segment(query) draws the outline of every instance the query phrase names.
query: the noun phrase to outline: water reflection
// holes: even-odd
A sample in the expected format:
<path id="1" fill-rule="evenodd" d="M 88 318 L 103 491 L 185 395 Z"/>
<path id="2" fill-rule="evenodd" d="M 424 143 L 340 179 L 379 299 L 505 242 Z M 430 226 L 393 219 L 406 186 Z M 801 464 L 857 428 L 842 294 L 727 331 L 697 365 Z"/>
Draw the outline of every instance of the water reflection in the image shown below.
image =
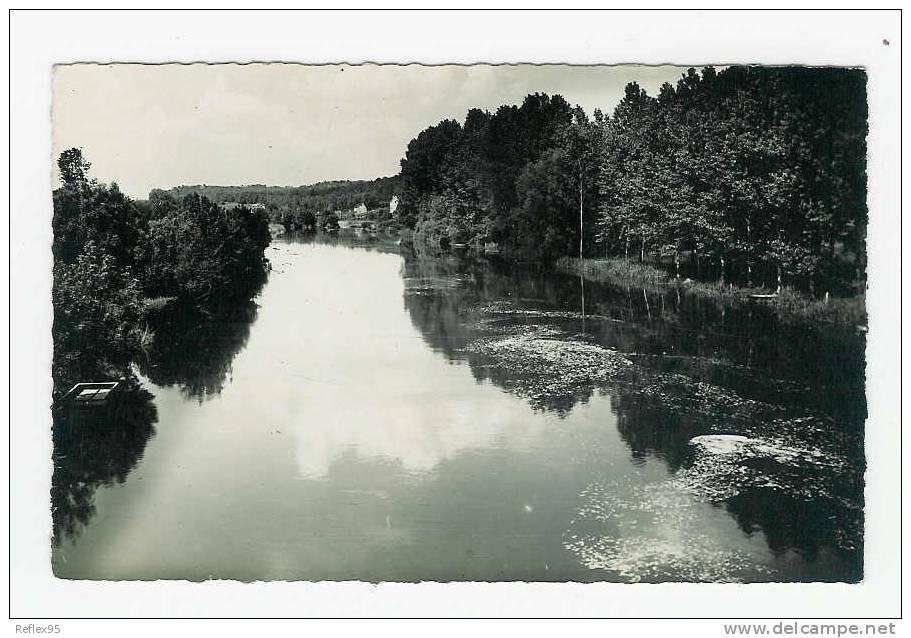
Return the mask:
<path id="1" fill-rule="evenodd" d="M 765 307 L 726 306 L 672 291 L 664 293 L 593 284 L 586 291 L 586 301 L 594 313 L 585 319 L 570 278 L 543 272 L 532 266 L 500 264 L 456 256 L 441 259 L 416 252 L 406 256 L 405 305 L 413 322 L 433 348 L 451 360 L 466 361 L 476 376 L 563 418 L 597 393 L 609 393 L 619 432 L 636 463 L 660 458 L 672 475 L 685 468 L 676 484 L 724 506 L 748 535 L 761 531 L 772 553 L 786 563 L 795 551 L 803 570 L 807 562 L 819 564 L 808 579 L 859 581 L 862 574 L 863 505 L 864 337 L 849 328 L 781 322 Z M 695 469 L 693 437 L 718 433 L 737 433 L 769 442 L 767 456 L 701 460 Z M 609 375 L 578 373 L 579 368 L 600 370 L 611 367 Z M 613 552 L 635 552 L 633 547 L 610 542 Z M 497 348 L 478 348 L 475 344 L 493 340 Z M 677 578 L 691 566 L 676 565 Z M 542 365 L 531 370 L 527 362 L 538 360 Z M 630 365 L 615 365 L 618 357 Z M 545 356 L 552 347 L 557 355 Z"/>
<path id="2" fill-rule="evenodd" d="M 858 423 L 866 416 L 864 389 L 864 336 L 852 327 L 780 322 L 769 307 L 757 305 L 735 306 L 671 291 L 662 293 L 589 282 L 586 292 L 588 319 L 583 327 L 578 284 L 572 277 L 551 273 L 537 265 L 490 261 L 467 255 L 436 255 L 418 251 L 405 253 L 406 306 L 430 345 L 451 358 L 465 359 L 462 346 L 477 334 L 466 334 L 484 311 L 506 310 L 509 319 L 528 324 L 543 322 L 636 357 L 638 363 L 665 373 L 683 373 L 691 378 L 725 387 L 747 398 L 816 408 Z"/>
<path id="3" fill-rule="evenodd" d="M 270 311 L 256 322 L 258 341 L 243 360 L 244 369 L 235 371 L 235 383 L 269 375 L 269 392 L 246 396 L 247 408 L 268 422 L 284 423 L 294 436 L 299 477 L 317 480 L 330 475 L 336 459 L 353 452 L 360 460 L 384 459 L 402 472 L 417 474 L 428 472 L 467 449 L 487 448 L 502 440 L 515 441 L 533 438 L 537 427 L 511 427 L 512 406 L 504 405 L 494 392 L 477 393 L 475 385 L 465 384 L 462 370 L 438 366 L 434 356 L 403 319 L 400 307 L 404 286 L 400 273 L 402 260 L 392 244 L 366 240 L 348 243 L 343 233 L 307 245 L 278 242 L 270 254 L 276 269 L 274 279 L 259 302 Z M 361 258 L 335 260 L 339 250 L 372 253 Z M 440 325 L 434 328 L 443 344 L 457 338 Z M 293 336 L 288 333 L 288 324 L 300 326 Z M 336 263 L 336 267 L 326 274 L 326 263 Z M 319 418 L 318 425 L 304 417 Z"/>
<path id="4" fill-rule="evenodd" d="M 78 409 L 69 401 L 58 401 L 53 410 L 53 451 L 54 470 L 52 481 L 53 544 L 58 545 L 65 539 L 75 539 L 96 513 L 95 494 L 100 487 L 123 484 L 142 458 L 149 440 L 155 435 L 158 412 L 153 396 L 131 370 L 126 369 L 118 387 L 107 405 Z M 202 310 L 175 303 L 170 304 L 148 317 L 156 336 L 154 343 L 138 362 L 139 372 L 155 384 L 162 386 L 178 385 L 185 396 L 200 401 L 220 392 L 230 374 L 232 360 L 245 344 L 258 308 L 253 301 L 236 301 L 219 308 Z M 99 369 L 92 356 L 81 356 L 83 379 L 103 379 L 109 376 L 108 370 Z"/>
<path id="5" fill-rule="evenodd" d="M 175 303 L 167 305 L 153 317 L 151 325 L 156 335 L 155 341 L 139 361 L 140 371 L 154 383 L 163 386 L 178 385 L 187 396 L 201 401 L 221 392 L 231 373 L 233 359 L 246 345 L 252 324 L 256 319 L 258 308 L 255 300 L 239 301 L 225 308 L 208 312 Z"/>
<path id="6" fill-rule="evenodd" d="M 154 394 L 159 424 L 139 466 L 114 490 L 102 481 L 81 526 L 55 564 L 59 576 L 87 578 L 455 580 L 857 580 L 862 573 L 863 401 L 863 340 L 832 328 L 780 324 L 764 308 L 721 307 L 692 297 L 586 283 L 583 326 L 578 281 L 530 264 L 409 250 L 379 237 L 338 235 L 284 238 L 267 249 L 274 270 L 258 299 L 235 315 L 181 316 L 177 307 L 159 317 L 160 344 L 140 366 Z M 736 433 L 750 441 L 746 454 L 711 457 L 689 443 L 696 436 Z M 81 478 L 60 480 L 77 492 Z"/>
<path id="7" fill-rule="evenodd" d="M 53 447 L 54 468 L 51 493 L 53 532 L 53 541 L 55 546 L 68 538 L 74 538 L 95 514 L 94 496 L 97 489 L 104 485 L 122 484 L 141 458 L 147 443 L 154 434 L 157 412 L 152 395 L 141 387 L 135 378 L 123 379 L 107 405 L 87 408 L 76 408 L 69 404 L 60 404 L 54 408 Z"/>

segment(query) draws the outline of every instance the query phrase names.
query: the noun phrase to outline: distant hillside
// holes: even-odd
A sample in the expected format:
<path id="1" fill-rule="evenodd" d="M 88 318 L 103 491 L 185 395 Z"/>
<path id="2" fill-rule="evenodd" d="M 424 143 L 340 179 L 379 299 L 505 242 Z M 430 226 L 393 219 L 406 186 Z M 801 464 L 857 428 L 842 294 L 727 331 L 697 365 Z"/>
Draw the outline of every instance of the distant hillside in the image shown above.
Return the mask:
<path id="1" fill-rule="evenodd" d="M 262 203 L 272 212 L 326 212 L 351 209 L 362 203 L 369 209 L 387 208 L 391 197 L 398 193 L 399 179 L 395 176 L 379 178 L 371 181 L 327 181 L 305 186 L 269 186 L 258 184 L 241 186 L 183 185 L 168 189 L 155 189 L 149 194 L 150 201 L 166 196 L 181 198 L 189 194 L 199 194 L 217 203 L 234 202 L 245 204 Z"/>

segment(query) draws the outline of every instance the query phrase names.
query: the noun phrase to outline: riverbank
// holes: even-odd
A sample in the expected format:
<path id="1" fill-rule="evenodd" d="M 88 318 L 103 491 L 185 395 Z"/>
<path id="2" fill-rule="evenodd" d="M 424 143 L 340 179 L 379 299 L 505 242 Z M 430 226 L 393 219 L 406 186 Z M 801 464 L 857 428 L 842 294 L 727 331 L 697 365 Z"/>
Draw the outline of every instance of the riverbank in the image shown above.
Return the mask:
<path id="1" fill-rule="evenodd" d="M 864 295 L 842 298 L 831 297 L 820 299 L 786 286 L 782 288 L 777 297 L 759 300 L 755 299 L 754 295 L 771 295 L 774 291 L 759 287 L 743 287 L 717 282 L 705 282 L 686 279 L 676 280 L 664 270 L 648 264 L 643 264 L 622 258 L 595 259 L 584 258 L 581 269 L 578 257 L 561 257 L 553 264 L 556 270 L 567 274 L 580 275 L 590 281 L 662 291 L 674 288 L 684 290 L 691 295 L 716 301 L 727 306 L 751 303 L 763 303 L 773 308 L 782 319 L 796 321 L 817 321 L 845 325 L 853 325 L 865 329 L 867 321 Z"/>

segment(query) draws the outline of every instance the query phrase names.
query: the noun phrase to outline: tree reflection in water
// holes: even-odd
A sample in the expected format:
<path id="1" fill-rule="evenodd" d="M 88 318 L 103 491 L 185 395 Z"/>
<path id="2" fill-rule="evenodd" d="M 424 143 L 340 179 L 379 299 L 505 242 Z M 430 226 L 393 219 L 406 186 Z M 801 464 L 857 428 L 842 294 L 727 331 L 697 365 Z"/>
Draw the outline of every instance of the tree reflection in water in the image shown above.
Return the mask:
<path id="1" fill-rule="evenodd" d="M 234 358 L 246 345 L 252 324 L 256 319 L 258 307 L 255 301 L 248 299 L 227 304 L 223 307 L 203 310 L 176 303 L 167 305 L 152 318 L 152 327 L 155 333 L 154 343 L 138 361 L 140 371 L 154 383 L 161 386 L 177 385 L 185 395 L 201 401 L 210 396 L 219 394 L 230 375 Z"/>
<path id="2" fill-rule="evenodd" d="M 123 483 L 142 457 L 147 443 L 154 434 L 157 413 L 152 394 L 143 388 L 133 376 L 122 380 L 106 405 L 86 408 L 76 408 L 69 404 L 58 404 L 53 411 L 53 459 L 54 465 L 51 493 L 53 532 L 53 543 L 57 545 L 67 538 L 75 538 L 95 513 L 94 494 L 100 486 Z"/>
<path id="3" fill-rule="evenodd" d="M 530 402 L 531 407 L 564 416 L 597 393 L 609 394 L 619 431 L 635 463 L 651 457 L 663 460 L 670 473 L 693 480 L 694 449 L 690 442 L 696 436 L 719 433 L 745 434 L 820 454 L 823 461 L 786 465 L 764 457 L 744 460 L 744 470 L 769 480 L 747 485 L 712 500 L 726 507 L 746 534 L 762 532 L 771 551 L 784 557 L 795 551 L 808 560 L 832 560 L 836 579 L 856 581 L 862 577 L 863 533 L 863 428 L 866 412 L 864 389 L 864 337 L 849 326 L 781 322 L 769 307 L 719 303 L 670 290 L 656 292 L 589 282 L 585 287 L 587 316 L 583 327 L 578 279 L 547 272 L 539 266 L 491 262 L 466 255 L 436 255 L 416 251 L 404 255 L 405 309 L 429 346 L 451 361 L 466 361 L 478 382 L 487 381 Z M 586 343 L 631 362 L 610 376 L 581 374 L 558 359 L 541 367 L 532 393 L 520 358 L 484 356 L 473 344 L 537 332 L 572 349 Z M 738 478 L 719 471 L 703 480 L 735 484 Z"/>
<path id="4" fill-rule="evenodd" d="M 489 261 L 468 256 L 403 252 L 404 310 L 426 344 L 444 360 L 465 365 L 479 383 L 491 385 L 530 404 L 534 409 L 565 418 L 581 403 L 609 401 L 620 436 L 633 463 L 653 465 L 641 474 L 657 478 L 658 494 L 689 508 L 683 541 L 701 535 L 706 557 L 715 557 L 719 538 L 704 530 L 707 509 L 739 540 L 743 540 L 726 511 L 745 534 L 757 536 L 781 562 L 793 562 L 796 579 L 858 580 L 862 574 L 863 506 L 863 336 L 831 326 L 784 325 L 764 307 L 724 307 L 670 291 L 654 292 L 586 283 L 586 321 L 582 326 L 578 279 L 549 273 L 541 266 Z M 167 307 L 155 320 L 157 344 L 140 363 L 141 372 L 157 383 L 176 386 L 196 401 L 220 392 L 231 373 L 232 359 L 245 345 L 258 308 L 252 302 L 235 312 L 195 313 L 177 306 Z M 154 406 L 135 410 L 129 427 L 108 427 L 109 423 L 73 427 L 55 424 L 54 542 L 73 534 L 91 517 L 96 487 L 121 481 L 139 461 L 155 421 Z M 699 435 L 729 433 L 770 440 L 802 450 L 819 450 L 842 464 L 784 464 L 771 457 L 748 459 L 736 468 L 779 483 L 746 483 L 712 498 L 688 489 L 701 478 L 713 487 L 731 487 L 723 470 L 699 477 L 700 460 L 690 440 Z M 611 485 L 612 471 L 600 466 L 600 452 L 592 450 L 593 461 L 567 493 L 603 502 L 622 497 L 634 511 L 629 520 L 648 520 L 662 505 L 651 501 L 653 482 L 626 493 Z M 476 345 L 518 337 L 533 336 L 518 353 L 539 366 L 535 369 Z M 559 543 L 563 520 L 577 520 L 576 500 L 563 498 L 564 507 L 549 538 L 572 565 L 578 556 Z M 401 250 L 380 240 L 348 246 L 340 232 L 332 241 L 342 250 Z M 618 365 L 606 375 L 576 364 L 592 353 Z M 439 465 L 457 481 L 466 467 L 453 462 Z M 533 428 L 561 427 L 559 419 L 534 419 Z M 609 540 L 613 518 L 591 532 Z M 650 551 L 656 539 L 644 529 L 637 538 Z M 557 357 L 542 356 L 531 347 L 551 345 Z M 431 479 L 427 489 L 449 489 L 452 484 Z M 327 411 L 337 407 L 338 395 L 325 396 Z M 668 534 L 680 531 L 677 518 L 669 517 Z M 517 482 L 509 481 L 502 498 L 510 500 Z M 465 420 L 487 418 L 480 407 Z M 489 537 L 500 539 L 497 526 L 492 519 Z M 275 268 L 281 269 L 282 244 L 278 244 Z M 461 453 L 458 463 L 483 457 Z M 449 512 L 451 501 L 431 499 Z M 561 464 L 558 470 L 573 475 L 575 467 Z M 376 445 L 374 457 L 394 448 Z M 567 432 L 582 420 L 566 419 Z M 588 413 L 606 415 L 606 404 Z M 587 490 L 603 479 L 604 490 Z M 500 472 L 498 463 L 479 467 Z M 401 430 L 403 439 L 413 436 L 406 427 Z"/>
<path id="5" fill-rule="evenodd" d="M 52 481 L 53 541 L 56 546 L 66 538 L 74 538 L 95 514 L 94 497 L 98 487 L 124 482 L 143 456 L 146 445 L 155 432 L 157 412 L 152 396 L 129 370 L 107 406 L 78 410 L 60 403 L 53 410 L 54 471 Z M 178 385 L 185 394 L 200 401 L 221 391 L 230 372 L 233 359 L 246 343 L 257 309 L 255 302 L 233 300 L 219 308 L 202 310 L 179 304 L 169 304 L 149 318 L 155 333 L 154 343 L 137 362 L 140 372 L 159 385 Z M 90 349 L 83 358 L 91 363 Z M 107 378 L 99 373 L 89 379 Z M 258 281 L 256 291 L 263 285 Z"/>

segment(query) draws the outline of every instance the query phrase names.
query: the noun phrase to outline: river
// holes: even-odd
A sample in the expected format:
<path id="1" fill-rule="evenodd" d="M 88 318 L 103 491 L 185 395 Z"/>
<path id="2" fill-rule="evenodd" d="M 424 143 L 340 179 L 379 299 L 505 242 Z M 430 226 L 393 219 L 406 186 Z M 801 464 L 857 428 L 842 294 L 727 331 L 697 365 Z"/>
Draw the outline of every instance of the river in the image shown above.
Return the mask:
<path id="1" fill-rule="evenodd" d="M 128 412 L 57 444 L 54 486 L 56 507 L 52 565 L 57 577 L 79 579 L 174 579 L 432 581 L 857 581 L 862 577 L 863 519 L 864 336 L 849 327 L 783 324 L 765 306 L 727 307 L 670 291 L 664 293 L 586 282 L 583 316 L 580 281 L 545 269 L 459 253 L 425 254 L 353 234 L 276 239 L 266 252 L 273 269 L 257 298 L 228 316 L 190 321 L 177 314 L 158 325 L 156 348 L 136 366 L 138 397 Z"/>

